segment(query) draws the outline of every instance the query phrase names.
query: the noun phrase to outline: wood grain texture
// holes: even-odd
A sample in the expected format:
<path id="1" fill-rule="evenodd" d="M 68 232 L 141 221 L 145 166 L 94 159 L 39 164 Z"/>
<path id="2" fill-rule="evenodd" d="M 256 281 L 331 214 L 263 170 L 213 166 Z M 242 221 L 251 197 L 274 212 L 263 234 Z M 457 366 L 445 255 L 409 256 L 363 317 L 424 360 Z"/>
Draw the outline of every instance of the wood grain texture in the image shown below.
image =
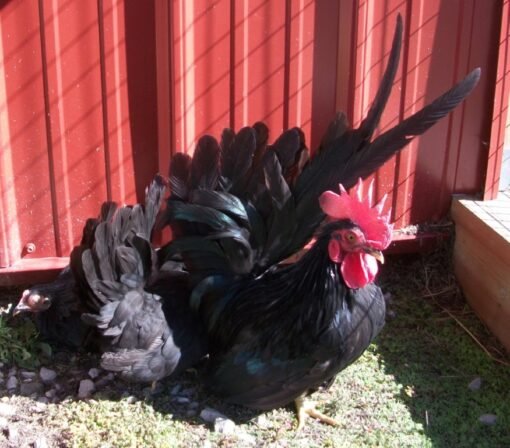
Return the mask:
<path id="1" fill-rule="evenodd" d="M 455 199 L 452 206 L 452 216 L 456 224 L 456 235 L 454 253 L 454 265 L 455 273 L 468 302 L 478 315 L 505 346 L 510 351 L 510 238 L 505 233 L 505 226 L 498 219 L 498 213 L 489 213 L 484 210 L 484 203 L 478 203 L 474 201 Z M 510 211 L 510 202 L 503 201 L 499 204 L 490 204 L 488 208 L 498 209 L 500 214 Z"/>

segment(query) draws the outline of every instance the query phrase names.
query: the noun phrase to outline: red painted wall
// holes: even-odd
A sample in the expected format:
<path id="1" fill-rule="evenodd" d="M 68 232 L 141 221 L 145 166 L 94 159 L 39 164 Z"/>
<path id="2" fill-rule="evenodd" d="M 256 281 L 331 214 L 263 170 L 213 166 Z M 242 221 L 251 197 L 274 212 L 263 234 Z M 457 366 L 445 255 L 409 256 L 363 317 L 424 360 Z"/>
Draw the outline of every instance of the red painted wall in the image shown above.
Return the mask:
<path id="1" fill-rule="evenodd" d="M 397 12 L 404 17 L 405 41 L 396 83 L 380 127 L 383 131 L 433 99 L 478 65 L 482 68 L 482 80 L 473 95 L 459 109 L 379 170 L 375 176 L 378 196 L 390 191 L 397 227 L 436 221 L 447 214 L 452 193 L 487 193 L 486 176 L 490 150 L 492 176 L 487 182 L 494 188 L 502 141 L 498 134 L 506 112 L 508 94 L 508 46 L 505 39 L 508 26 L 508 0 L 342 0 L 335 2 L 312 0 L 199 0 L 156 0 L 139 2 L 122 0 L 0 0 L 0 268 L 19 265 L 20 260 L 34 260 L 32 266 L 43 266 L 45 258 L 66 256 L 79 238 L 85 218 L 96 215 L 105 198 L 131 203 L 141 198 L 145 187 L 156 171 L 166 172 L 172 151 L 192 151 L 196 137 L 206 132 L 219 136 L 225 126 L 239 127 L 263 119 L 269 124 L 274 139 L 285 127 L 302 126 L 313 149 L 336 110 L 345 110 L 354 124 L 359 123 L 373 98 L 388 56 Z M 35 252 L 27 253 L 30 242 L 35 245 Z"/>
<path id="2" fill-rule="evenodd" d="M 66 257 L 80 237 L 82 227 L 87 217 L 97 215 L 101 203 L 108 198 L 129 202 L 136 201 L 157 169 L 157 94 L 154 21 L 155 9 L 153 4 L 112 0 L 87 1 L 31 0 L 2 1 L 0 12 L 0 124 L 1 136 L 0 267 L 9 266 L 22 258 Z M 26 253 L 31 243 L 36 247 L 32 253 Z"/>

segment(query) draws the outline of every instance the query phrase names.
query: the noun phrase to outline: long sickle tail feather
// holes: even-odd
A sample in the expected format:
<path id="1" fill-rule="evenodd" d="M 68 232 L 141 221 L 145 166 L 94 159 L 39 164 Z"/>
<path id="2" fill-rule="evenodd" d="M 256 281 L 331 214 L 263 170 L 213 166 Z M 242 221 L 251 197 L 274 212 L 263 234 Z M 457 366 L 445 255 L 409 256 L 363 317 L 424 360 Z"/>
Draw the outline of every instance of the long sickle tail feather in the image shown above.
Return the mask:
<path id="1" fill-rule="evenodd" d="M 388 131 L 379 136 L 365 148 L 357 153 L 355 153 L 343 169 L 342 184 L 351 186 L 360 177 L 365 178 L 389 159 L 394 154 L 403 148 L 416 137 L 422 134 L 461 103 L 471 92 L 477 84 L 480 78 L 481 72 L 480 68 L 476 68 L 461 81 L 452 88 L 419 111 L 406 119 Z"/>

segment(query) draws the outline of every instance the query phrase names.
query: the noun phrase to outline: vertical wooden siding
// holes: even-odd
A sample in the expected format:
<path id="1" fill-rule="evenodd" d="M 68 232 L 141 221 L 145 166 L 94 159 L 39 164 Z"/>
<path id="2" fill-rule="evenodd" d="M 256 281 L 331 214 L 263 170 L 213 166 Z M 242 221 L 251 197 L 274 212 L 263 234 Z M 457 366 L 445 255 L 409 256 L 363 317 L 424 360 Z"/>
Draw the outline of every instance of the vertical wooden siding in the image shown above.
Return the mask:
<path id="1" fill-rule="evenodd" d="M 171 151 L 193 152 L 196 137 L 207 132 L 218 136 L 226 125 L 236 129 L 262 119 L 270 125 L 273 139 L 286 127 L 303 126 L 310 146 L 315 147 L 336 110 L 345 110 L 354 124 L 360 123 L 374 95 L 388 57 L 397 12 L 404 17 L 405 39 L 397 79 L 380 127 L 383 131 L 430 101 L 478 65 L 483 69 L 482 81 L 465 105 L 384 166 L 375 176 L 378 196 L 390 191 L 398 227 L 438 220 L 447 213 L 452 192 L 482 193 L 489 151 L 495 141 L 491 124 L 496 83 L 507 79 L 508 64 L 499 53 L 503 0 L 341 0 L 334 2 L 311 0 L 288 0 L 277 2 L 266 0 L 156 0 L 141 2 L 118 0 L 13 0 L 0 2 L 0 188 L 0 267 L 10 265 L 23 256 L 37 258 L 66 255 L 79 238 L 84 219 L 97 214 L 100 203 L 107 198 L 129 203 L 141 198 L 146 184 L 157 170 L 166 172 Z M 27 243 L 35 243 L 36 251 L 27 255 Z"/>

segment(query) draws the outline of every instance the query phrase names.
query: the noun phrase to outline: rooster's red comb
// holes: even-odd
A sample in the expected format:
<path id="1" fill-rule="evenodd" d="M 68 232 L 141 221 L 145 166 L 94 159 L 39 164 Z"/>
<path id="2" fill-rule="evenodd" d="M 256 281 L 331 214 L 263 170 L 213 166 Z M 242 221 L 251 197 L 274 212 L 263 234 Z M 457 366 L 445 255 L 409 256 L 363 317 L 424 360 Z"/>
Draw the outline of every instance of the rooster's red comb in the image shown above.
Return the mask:
<path id="1" fill-rule="evenodd" d="M 393 226 L 389 222 L 391 211 L 391 207 L 386 213 L 382 213 L 387 196 L 386 193 L 376 205 L 372 207 L 373 197 L 373 180 L 370 184 L 366 195 L 363 199 L 363 184 L 360 177 L 350 196 L 341 183 L 339 185 L 340 193 L 339 195 L 331 191 L 325 191 L 319 198 L 320 207 L 326 215 L 334 219 L 349 219 L 359 226 L 365 235 L 367 241 L 371 243 L 374 248 L 382 250 L 390 244 Z"/>

